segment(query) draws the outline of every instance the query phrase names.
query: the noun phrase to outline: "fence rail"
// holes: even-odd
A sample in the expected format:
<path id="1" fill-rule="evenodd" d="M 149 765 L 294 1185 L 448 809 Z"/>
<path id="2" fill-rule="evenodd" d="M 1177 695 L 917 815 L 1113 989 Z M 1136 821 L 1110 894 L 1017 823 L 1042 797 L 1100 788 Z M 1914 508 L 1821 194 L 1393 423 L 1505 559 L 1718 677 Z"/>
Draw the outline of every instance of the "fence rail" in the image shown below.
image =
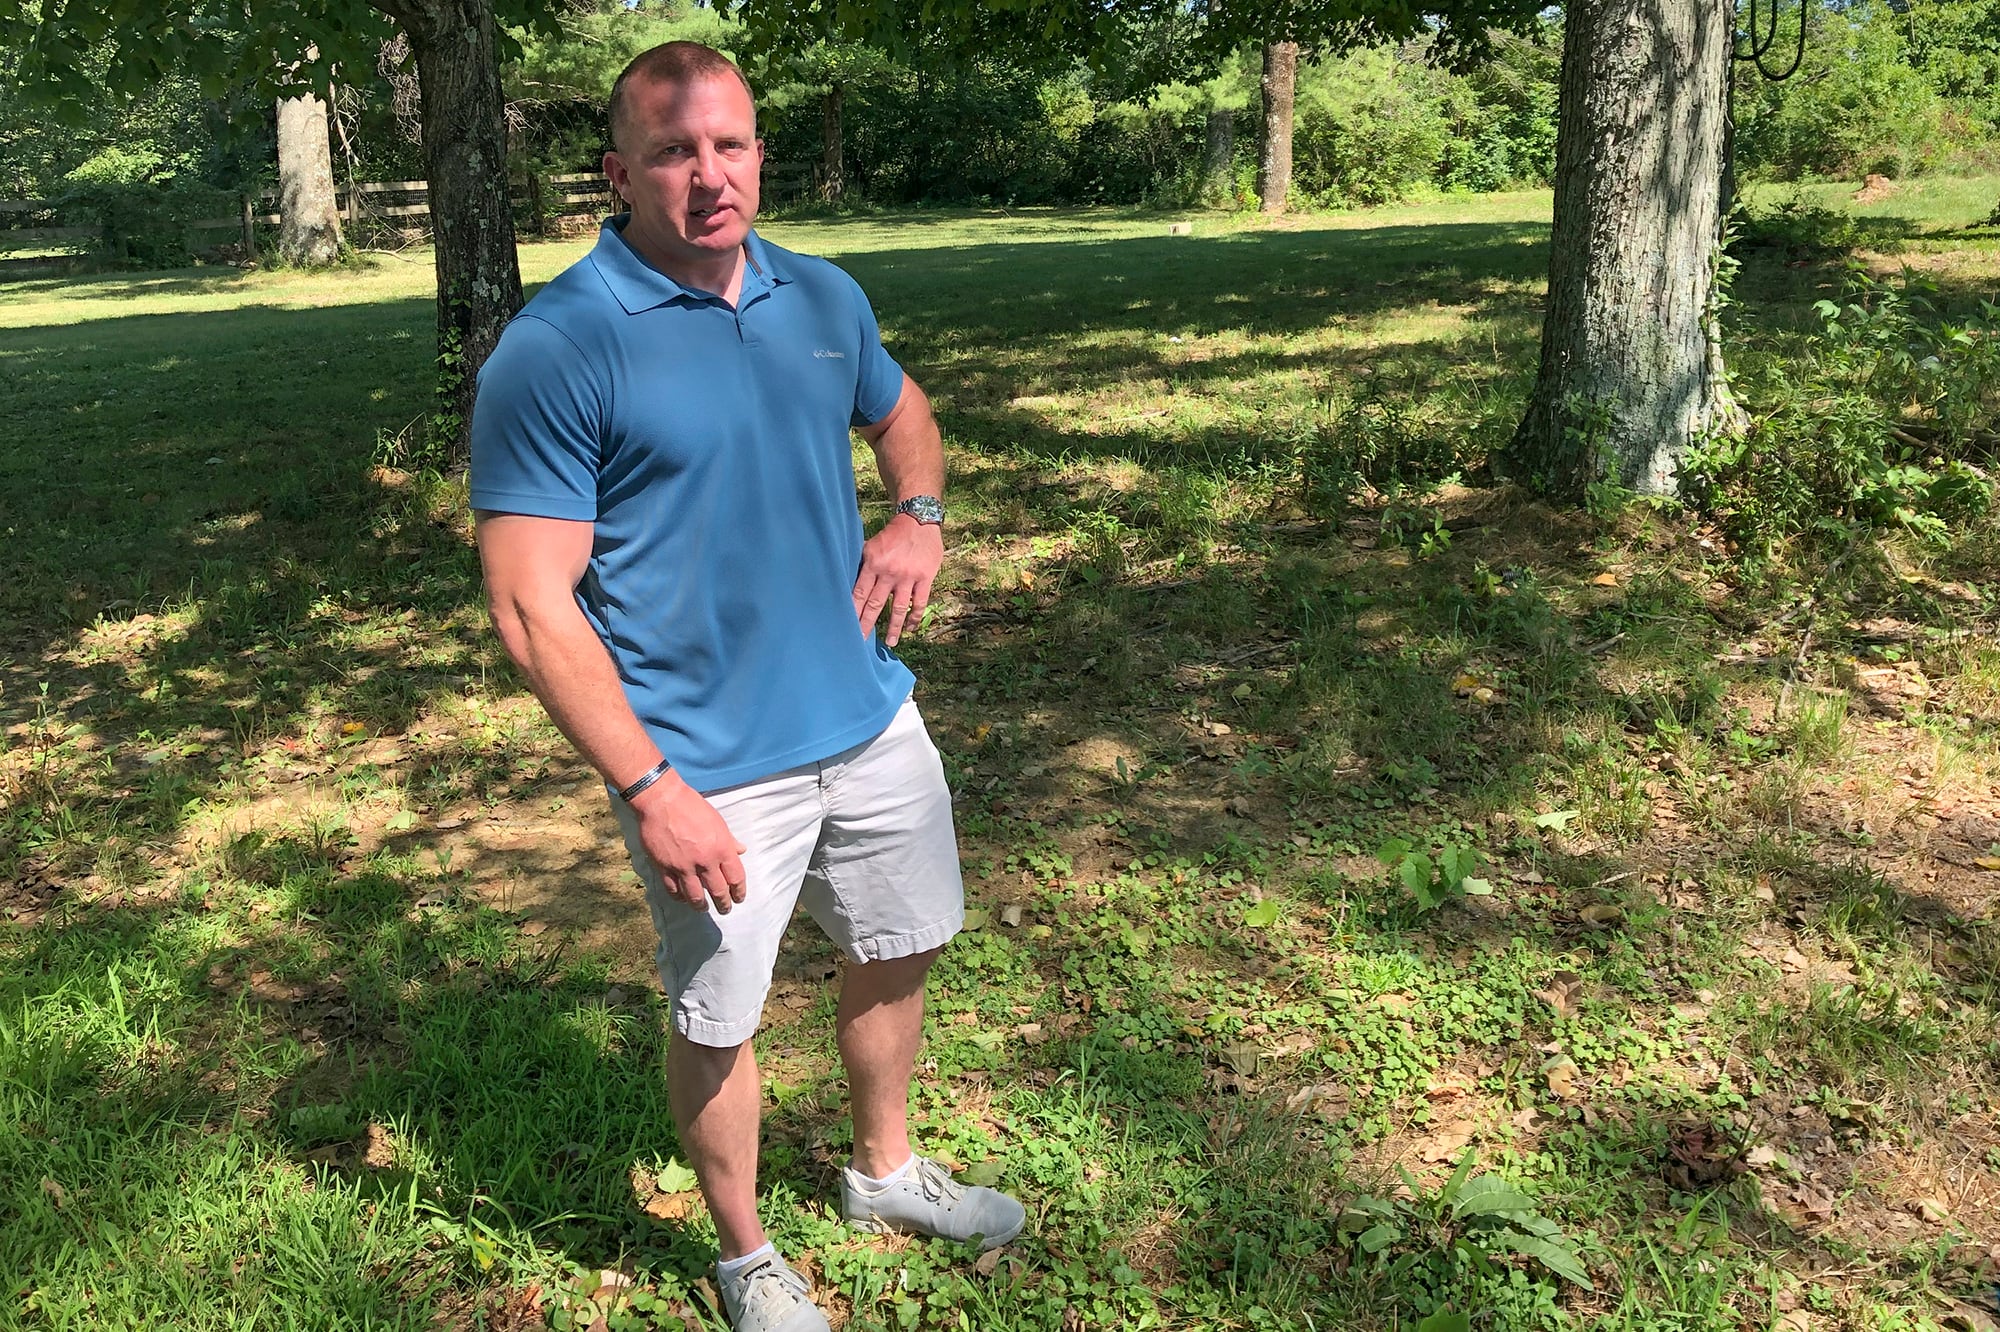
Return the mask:
<path id="1" fill-rule="evenodd" d="M 533 229 L 542 230 L 608 211 L 618 202 L 607 178 L 600 172 L 521 175 L 510 180 L 510 199 L 528 211 Z M 362 229 L 372 223 L 400 230 L 429 215 L 428 184 L 425 180 L 354 182 L 336 189 L 336 205 L 349 229 Z M 39 224 L 39 220 L 55 221 L 63 206 L 57 200 L 0 200 L 0 247 L 38 244 L 85 244 L 100 234 L 96 227 Z M 181 224 L 191 231 L 241 230 L 246 248 L 254 252 L 257 227 L 279 225 L 276 193 L 242 196 L 237 216 L 199 219 Z M 801 163 L 769 163 L 762 176 L 765 200 L 775 203 L 800 199 L 813 187 L 813 168 Z M 42 260 L 0 260 L 0 267 Z"/>

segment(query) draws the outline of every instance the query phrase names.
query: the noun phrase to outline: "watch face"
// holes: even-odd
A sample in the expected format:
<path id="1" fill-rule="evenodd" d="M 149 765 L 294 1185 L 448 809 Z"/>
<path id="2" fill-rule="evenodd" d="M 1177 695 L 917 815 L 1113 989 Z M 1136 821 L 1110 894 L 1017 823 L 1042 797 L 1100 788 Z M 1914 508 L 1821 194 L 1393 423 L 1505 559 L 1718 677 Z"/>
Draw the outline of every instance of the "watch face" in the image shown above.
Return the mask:
<path id="1" fill-rule="evenodd" d="M 937 498 L 932 496 L 917 496 L 903 501 L 897 505 L 896 512 L 908 514 L 922 523 L 931 524 L 942 524 L 944 517 L 943 503 Z"/>

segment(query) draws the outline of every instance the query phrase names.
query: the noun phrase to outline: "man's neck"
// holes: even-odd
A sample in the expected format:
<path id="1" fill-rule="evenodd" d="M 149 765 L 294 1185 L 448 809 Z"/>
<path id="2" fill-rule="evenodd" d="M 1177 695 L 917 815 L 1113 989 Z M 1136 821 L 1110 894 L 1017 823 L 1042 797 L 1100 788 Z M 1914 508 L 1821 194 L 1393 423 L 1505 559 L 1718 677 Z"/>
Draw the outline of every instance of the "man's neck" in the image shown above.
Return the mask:
<path id="1" fill-rule="evenodd" d="M 645 236 L 636 234 L 628 224 L 624 234 L 635 250 L 653 267 L 684 286 L 719 295 L 732 304 L 737 300 L 746 263 L 746 245 L 740 245 L 717 255 L 712 262 L 696 264 L 677 262 L 659 253 L 658 247 L 649 245 Z"/>

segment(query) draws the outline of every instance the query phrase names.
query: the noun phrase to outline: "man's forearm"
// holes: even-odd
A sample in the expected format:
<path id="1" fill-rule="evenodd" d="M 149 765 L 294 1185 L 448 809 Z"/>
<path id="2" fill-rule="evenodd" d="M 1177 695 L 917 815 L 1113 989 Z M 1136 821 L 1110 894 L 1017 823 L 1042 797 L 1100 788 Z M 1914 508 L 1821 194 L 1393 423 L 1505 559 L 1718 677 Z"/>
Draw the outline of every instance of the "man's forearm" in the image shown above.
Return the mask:
<path id="1" fill-rule="evenodd" d="M 904 396 L 880 433 L 871 442 L 883 484 L 893 500 L 900 500 L 919 495 L 942 496 L 945 480 L 945 465 L 940 432 L 927 398 L 913 380 L 907 380 Z"/>
<path id="2" fill-rule="evenodd" d="M 615 788 L 630 785 L 660 760 L 660 751 L 632 710 L 607 649 L 581 613 L 571 604 L 558 608 L 496 610 L 495 621 L 504 645 L 556 725 L 578 750 Z"/>

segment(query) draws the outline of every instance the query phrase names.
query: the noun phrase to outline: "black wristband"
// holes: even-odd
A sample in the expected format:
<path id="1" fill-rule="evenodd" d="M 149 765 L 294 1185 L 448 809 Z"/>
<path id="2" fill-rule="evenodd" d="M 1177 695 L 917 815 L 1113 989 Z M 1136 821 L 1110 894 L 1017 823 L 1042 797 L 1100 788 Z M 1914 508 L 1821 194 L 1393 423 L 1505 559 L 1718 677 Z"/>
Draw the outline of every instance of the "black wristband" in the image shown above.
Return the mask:
<path id="1" fill-rule="evenodd" d="M 669 760 L 662 758 L 657 764 L 628 786 L 617 791 L 620 798 L 628 803 L 634 798 L 654 784 L 673 769 Z"/>

